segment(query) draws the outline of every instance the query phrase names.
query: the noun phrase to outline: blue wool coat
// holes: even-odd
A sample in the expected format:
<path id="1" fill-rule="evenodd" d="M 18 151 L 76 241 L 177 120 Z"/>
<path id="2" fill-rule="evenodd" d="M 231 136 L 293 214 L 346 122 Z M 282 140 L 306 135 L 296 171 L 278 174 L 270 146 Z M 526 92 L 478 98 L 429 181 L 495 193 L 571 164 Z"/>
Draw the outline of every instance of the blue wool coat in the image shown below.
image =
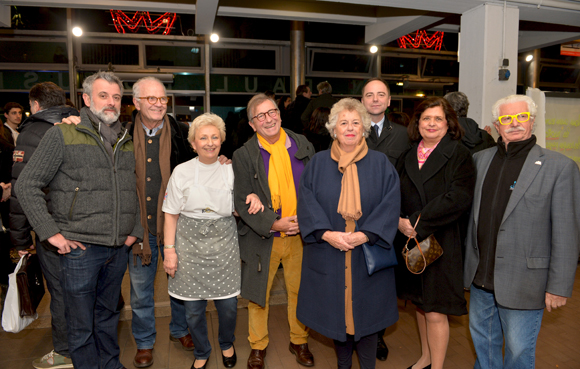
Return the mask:
<path id="1" fill-rule="evenodd" d="M 298 199 L 298 219 L 302 236 L 305 241 L 303 259 L 301 283 L 298 296 L 297 317 L 302 323 L 327 337 L 341 341 L 346 341 L 345 305 L 345 254 L 324 241 L 317 242 L 315 232 L 321 230 L 344 231 L 346 223 L 337 210 L 341 189 L 342 174 L 338 170 L 337 162 L 331 159 L 330 150 L 326 150 L 315 155 L 305 169 L 301 178 Z M 371 232 L 379 237 L 379 241 L 371 247 L 393 248 L 393 240 L 397 230 L 400 206 L 400 195 L 398 175 L 386 155 L 369 149 L 367 156 L 357 162 L 361 198 L 362 216 L 357 222 L 360 230 Z M 352 252 L 352 291 L 355 332 L 355 340 L 378 331 L 395 323 L 398 319 L 397 303 L 393 268 L 384 269 L 369 276 L 367 271 L 362 247 L 356 247 Z"/>

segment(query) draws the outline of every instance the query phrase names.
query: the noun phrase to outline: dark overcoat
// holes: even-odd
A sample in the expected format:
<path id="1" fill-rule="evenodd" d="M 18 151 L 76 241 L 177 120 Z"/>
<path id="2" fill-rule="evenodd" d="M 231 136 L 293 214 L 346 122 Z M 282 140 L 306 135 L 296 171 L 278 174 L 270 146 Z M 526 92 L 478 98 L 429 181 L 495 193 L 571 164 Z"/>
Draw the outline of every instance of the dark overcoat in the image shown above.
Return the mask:
<path id="1" fill-rule="evenodd" d="M 268 179 L 259 146 L 257 137 L 255 133 L 243 146 L 234 152 L 232 162 L 235 177 L 234 182 L 234 205 L 241 219 L 238 223 L 238 230 L 240 250 L 242 278 L 241 295 L 245 298 L 261 306 L 265 306 L 271 251 L 275 234 L 270 231 L 274 221 L 281 217 L 273 211 Z M 298 150 L 294 156 L 306 165 L 315 152 L 313 147 L 304 136 L 296 134 L 285 128 L 286 133 L 296 142 Z M 248 214 L 248 206 L 246 202 L 246 196 L 252 193 L 256 194 L 264 206 L 264 211 L 252 215 Z"/>
<path id="2" fill-rule="evenodd" d="M 345 221 L 337 211 L 341 188 L 342 175 L 339 171 L 337 162 L 331 159 L 330 149 L 316 154 L 306 168 L 301 178 L 298 207 L 298 216 L 302 236 L 305 242 L 303 259 L 301 283 L 298 296 L 297 317 L 305 325 L 328 337 L 346 342 L 345 303 L 345 254 L 322 240 L 318 241 L 315 235 L 319 230 L 345 231 Z M 362 216 L 357 222 L 360 230 L 370 232 L 378 236 L 380 240 L 371 247 L 393 248 L 393 241 L 397 230 L 400 201 L 398 175 L 386 155 L 369 149 L 367 156 L 356 163 L 359 177 Z M 378 331 L 395 323 L 398 319 L 398 315 L 393 267 L 384 269 L 369 276 L 367 271 L 362 247 L 357 247 L 352 250 L 352 291 L 355 340 Z"/>
<path id="3" fill-rule="evenodd" d="M 397 291 L 399 298 L 409 300 L 426 312 L 437 312 L 445 314 L 460 315 L 467 313 L 463 287 L 463 263 L 462 246 L 466 232 L 466 217 L 472 203 L 476 173 L 472 157 L 468 149 L 463 146 L 459 140 L 453 140 L 446 134 L 419 171 L 417 155 L 418 141 L 403 155 L 397 165 L 401 183 L 401 217 L 408 218 L 413 226 L 421 213 L 420 220 L 416 228 L 418 241 L 421 241 L 433 233 L 445 252 L 441 257 L 426 268 L 422 274 L 416 275 L 409 272 L 401 255 L 402 250 L 407 240 L 405 236 L 399 232 L 395 241 L 400 264 L 396 267 L 397 283 Z"/>

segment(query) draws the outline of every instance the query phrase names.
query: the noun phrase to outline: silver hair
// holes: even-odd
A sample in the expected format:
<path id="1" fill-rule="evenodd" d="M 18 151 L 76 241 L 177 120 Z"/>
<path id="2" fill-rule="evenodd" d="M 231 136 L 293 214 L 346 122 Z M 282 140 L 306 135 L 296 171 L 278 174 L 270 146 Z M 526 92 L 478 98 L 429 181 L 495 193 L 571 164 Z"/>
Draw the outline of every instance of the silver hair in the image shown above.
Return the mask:
<path id="1" fill-rule="evenodd" d="M 537 106 L 533 100 L 533 99 L 528 96 L 524 95 L 510 95 L 498 100 L 492 107 L 492 122 L 497 122 L 499 117 L 499 111 L 501 106 L 505 104 L 509 104 L 522 101 L 527 103 L 530 114 L 531 119 L 535 119 L 537 112 Z"/>
<path id="2" fill-rule="evenodd" d="M 188 140 L 191 144 L 195 138 L 196 131 L 202 127 L 210 125 L 216 127 L 220 133 L 220 137 L 222 144 L 225 140 L 226 136 L 226 131 L 225 124 L 222 118 L 215 114 L 211 113 L 204 113 L 193 120 L 189 128 L 188 135 Z"/>
<path id="3" fill-rule="evenodd" d="M 160 84 L 163 88 L 164 94 L 165 97 L 167 95 L 165 86 L 164 85 L 158 78 L 151 76 L 147 76 L 141 78 L 135 82 L 132 88 L 133 97 L 136 98 L 141 97 L 141 93 L 140 95 L 142 84 L 149 81 L 156 82 Z"/>
<path id="4" fill-rule="evenodd" d="M 92 89 L 94 82 L 98 79 L 103 79 L 111 84 L 115 83 L 119 86 L 121 95 L 123 95 L 123 84 L 121 80 L 116 76 L 115 76 L 113 72 L 104 71 L 100 71 L 84 79 L 83 84 L 82 83 L 83 89 L 83 93 L 91 97 Z"/>
<path id="5" fill-rule="evenodd" d="M 339 114 L 345 110 L 350 111 L 356 111 L 359 115 L 363 123 L 363 137 L 367 137 L 370 131 L 371 127 L 371 118 L 368 112 L 362 103 L 358 100 L 351 98 L 344 98 L 335 103 L 331 109 L 328 119 L 330 121 L 325 125 L 327 129 L 332 137 L 336 138 L 335 131 L 336 126 L 338 119 Z"/>
<path id="6" fill-rule="evenodd" d="M 332 88 L 329 82 L 325 81 L 324 82 L 320 82 L 317 86 L 318 93 L 321 94 L 328 93 L 332 93 Z"/>
<path id="7" fill-rule="evenodd" d="M 252 118 L 255 116 L 254 111 L 255 107 L 261 104 L 266 101 L 271 101 L 276 108 L 278 107 L 278 106 L 274 100 L 268 96 L 262 93 L 260 93 L 250 98 L 252 99 L 248 102 L 247 109 L 248 119 L 251 123 Z"/>
<path id="8" fill-rule="evenodd" d="M 449 103 L 456 113 L 458 118 L 461 117 L 467 117 L 468 110 L 469 106 L 469 102 L 468 98 L 466 94 L 462 92 L 451 92 L 443 96 Z"/>

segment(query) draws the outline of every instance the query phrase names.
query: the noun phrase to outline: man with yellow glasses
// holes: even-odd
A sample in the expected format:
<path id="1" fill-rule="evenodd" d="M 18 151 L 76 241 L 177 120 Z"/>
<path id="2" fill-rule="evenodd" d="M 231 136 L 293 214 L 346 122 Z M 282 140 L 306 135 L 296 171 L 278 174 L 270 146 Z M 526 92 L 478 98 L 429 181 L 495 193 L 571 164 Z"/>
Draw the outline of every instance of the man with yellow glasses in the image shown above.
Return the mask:
<path id="1" fill-rule="evenodd" d="M 577 266 L 580 238 L 580 173 L 575 162 L 559 153 L 544 149 L 536 144 L 536 138 L 532 133 L 537 110 L 532 98 L 521 95 L 511 95 L 496 102 L 492 109 L 494 125 L 500 136 L 497 146 L 477 153 L 473 158 L 478 172 L 466 243 L 464 286 L 470 289 L 470 330 L 477 356 L 475 368 L 534 368 L 535 349 L 544 309 L 550 310 L 563 306 L 571 295 Z M 505 357 L 501 354 L 505 337 Z"/>

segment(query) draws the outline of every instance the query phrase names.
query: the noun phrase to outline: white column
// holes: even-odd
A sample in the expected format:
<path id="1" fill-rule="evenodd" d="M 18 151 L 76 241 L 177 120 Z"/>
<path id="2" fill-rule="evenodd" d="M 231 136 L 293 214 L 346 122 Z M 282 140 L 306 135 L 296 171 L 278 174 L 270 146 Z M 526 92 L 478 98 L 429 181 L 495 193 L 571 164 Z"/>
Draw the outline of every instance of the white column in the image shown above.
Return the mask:
<path id="1" fill-rule="evenodd" d="M 519 9 L 515 7 L 487 3 L 472 9 L 464 13 L 461 18 L 461 26 L 459 56 L 460 65 L 459 76 L 459 90 L 467 95 L 470 103 L 468 117 L 472 118 L 482 127 L 491 124 L 491 107 L 500 98 L 516 93 L 517 83 L 517 70 Z M 503 59 L 509 59 L 509 70 L 511 75 L 507 81 L 499 81 L 499 71 Z"/>

